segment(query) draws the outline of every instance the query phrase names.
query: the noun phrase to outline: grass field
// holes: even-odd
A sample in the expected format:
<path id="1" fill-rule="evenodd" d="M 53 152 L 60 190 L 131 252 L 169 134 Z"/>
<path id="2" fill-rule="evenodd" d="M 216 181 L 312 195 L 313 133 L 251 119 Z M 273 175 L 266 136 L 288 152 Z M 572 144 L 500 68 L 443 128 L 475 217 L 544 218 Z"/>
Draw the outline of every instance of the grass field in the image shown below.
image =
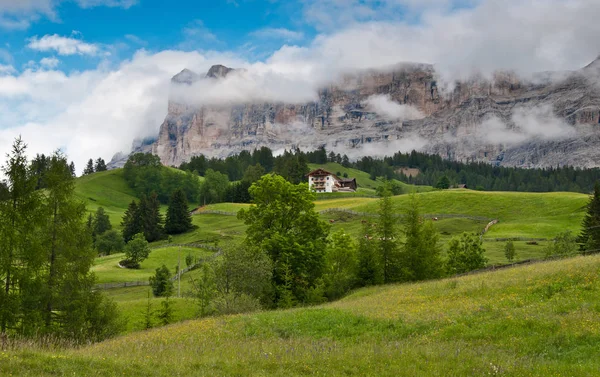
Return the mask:
<path id="1" fill-rule="evenodd" d="M 524 266 L 445 280 L 362 289 L 337 302 L 317 307 L 195 320 L 147 331 L 134 333 L 101 343 L 77 349 L 58 351 L 43 351 L 31 346 L 0 352 L 0 375 L 26 376 L 75 375 L 104 376 L 124 375 L 129 376 L 300 376 L 305 375 L 352 376 L 597 376 L 600 370 L 600 321 L 600 256 L 590 256 Z"/>
<path id="2" fill-rule="evenodd" d="M 139 269 L 126 269 L 118 266 L 118 262 L 124 259 L 124 254 L 122 253 L 96 258 L 95 264 L 91 270 L 96 274 L 98 283 L 128 282 L 135 281 L 147 281 L 150 276 L 154 275 L 156 269 L 165 264 L 173 274 L 181 256 L 181 269 L 185 268 L 185 258 L 188 254 L 192 255 L 195 259 L 200 259 L 208 257 L 214 253 L 196 248 L 176 247 L 166 247 L 152 250 L 149 258 L 142 262 Z"/>
<path id="3" fill-rule="evenodd" d="M 100 172 L 80 177 L 76 179 L 76 183 L 75 192 L 76 196 L 85 202 L 89 212 L 95 212 L 98 207 L 103 207 L 106 212 L 109 216 L 111 223 L 116 227 L 120 226 L 121 219 L 130 202 L 137 199 L 134 192 L 126 183 L 123 178 L 123 169 L 109 170 L 111 171 Z"/>

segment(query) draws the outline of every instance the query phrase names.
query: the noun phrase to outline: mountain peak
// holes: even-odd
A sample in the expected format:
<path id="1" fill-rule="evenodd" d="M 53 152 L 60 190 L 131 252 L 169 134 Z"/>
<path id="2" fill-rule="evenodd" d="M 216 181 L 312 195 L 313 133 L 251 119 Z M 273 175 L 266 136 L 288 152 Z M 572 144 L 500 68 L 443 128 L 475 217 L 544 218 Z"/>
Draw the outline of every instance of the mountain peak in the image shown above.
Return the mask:
<path id="1" fill-rule="evenodd" d="M 186 84 L 190 85 L 194 82 L 199 80 L 200 79 L 199 75 L 192 71 L 186 68 L 185 68 L 171 79 L 172 82 L 182 84 Z"/>
<path id="2" fill-rule="evenodd" d="M 222 78 L 227 76 L 230 72 L 236 70 L 231 68 L 218 64 L 220 65 L 214 65 L 211 67 L 206 75 L 206 77 L 215 78 Z"/>

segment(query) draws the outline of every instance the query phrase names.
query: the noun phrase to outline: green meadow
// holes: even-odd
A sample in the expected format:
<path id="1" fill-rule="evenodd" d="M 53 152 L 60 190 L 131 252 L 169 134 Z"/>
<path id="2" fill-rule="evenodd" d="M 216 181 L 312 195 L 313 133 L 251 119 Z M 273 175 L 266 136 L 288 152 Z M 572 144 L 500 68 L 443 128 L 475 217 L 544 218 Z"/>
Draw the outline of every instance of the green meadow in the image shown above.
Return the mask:
<path id="1" fill-rule="evenodd" d="M 193 320 L 151 330 L 134 332 L 108 341 L 78 348 L 43 350 L 32 344 L 18 342 L 0 353 L 0 374 L 19 376 L 54 376 L 58 375 L 115 376 L 294 376 L 314 375 L 335 376 L 596 376 L 600 370 L 600 320 L 600 256 L 588 256 L 535 264 L 437 281 L 360 289 L 339 301 L 321 306 Z"/>

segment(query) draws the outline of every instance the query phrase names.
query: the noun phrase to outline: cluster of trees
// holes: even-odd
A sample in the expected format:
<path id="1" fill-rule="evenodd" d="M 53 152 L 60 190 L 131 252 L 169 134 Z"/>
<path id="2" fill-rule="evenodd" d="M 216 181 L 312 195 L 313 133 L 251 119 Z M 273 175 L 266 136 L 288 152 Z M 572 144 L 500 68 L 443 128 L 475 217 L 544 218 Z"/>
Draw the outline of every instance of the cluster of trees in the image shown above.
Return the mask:
<path id="1" fill-rule="evenodd" d="M 52 157 L 44 154 L 36 154 L 36 156 L 31 160 L 29 168 L 32 175 L 35 176 L 36 183 L 35 188 L 36 190 L 43 189 L 47 187 L 46 178 L 47 173 L 48 173 Z M 76 176 L 75 167 L 74 163 L 72 161 L 68 164 L 70 173 L 74 178 Z"/>
<path id="2" fill-rule="evenodd" d="M 87 175 L 92 174 L 95 172 L 99 172 L 106 171 L 107 167 L 105 162 L 101 157 L 97 158 L 94 163 L 94 160 L 90 158 L 87 163 L 85 169 L 84 167 L 83 175 Z"/>
<path id="3" fill-rule="evenodd" d="M 183 233 L 193 229 L 192 221 L 186 196 L 183 190 L 179 189 L 172 192 L 169 202 L 166 218 L 160 213 L 160 205 L 157 194 L 153 192 L 148 196 L 142 194 L 138 201 L 132 201 L 129 205 L 122 219 L 122 236 L 125 242 L 129 243 L 137 234 L 142 234 L 144 239 L 148 242 L 153 242 L 159 240 L 164 239 L 166 235 Z"/>
<path id="4" fill-rule="evenodd" d="M 200 189 L 200 182 L 197 175 L 190 172 L 182 172 L 162 165 L 158 156 L 153 155 L 149 153 L 137 153 L 130 156 L 124 167 L 124 178 L 127 183 L 135 192 L 138 197 L 145 196 L 150 196 L 154 191 L 159 202 L 167 204 L 173 192 L 180 189 L 185 193 L 187 200 L 197 199 Z"/>
<path id="5" fill-rule="evenodd" d="M 86 227 L 86 211 L 84 203 L 76 199 L 74 192 L 74 180 L 71 168 L 64 155 L 59 152 L 44 158 L 45 164 L 43 179 L 44 190 L 37 190 L 40 174 L 28 162 L 26 155 L 26 145 L 19 137 L 15 142 L 2 171 L 6 177 L 5 190 L 0 203 L 0 312 L 0 333 L 26 336 L 49 335 L 71 338 L 77 341 L 100 340 L 120 332 L 120 326 L 115 304 L 93 289 L 95 280 L 90 268 L 96 255 L 92 247 L 92 238 Z"/>
<path id="6" fill-rule="evenodd" d="M 314 208 L 315 194 L 310 192 L 304 183 L 295 185 L 279 175 L 269 174 L 262 177 L 250 186 L 249 191 L 253 206 L 239 211 L 238 216 L 248 227 L 243 245 L 228 248 L 211 266 L 204 266 L 199 279 L 194 282 L 194 294 L 198 299 L 202 314 L 214 312 L 231 313 L 259 307 L 290 307 L 300 303 L 318 303 L 339 298 L 353 288 L 370 285 L 437 278 L 449 274 L 460 273 L 484 267 L 486 261 L 479 236 L 467 234 L 452 240 L 448 260 L 442 260 L 438 235 L 432 223 L 423 220 L 419 215 L 417 202 L 414 198 L 411 207 L 400 217 L 388 190 L 381 199 L 376 223 L 364 222 L 364 232 L 358 240 L 342 231 L 331 233 L 329 224 L 321 220 Z"/>
<path id="7" fill-rule="evenodd" d="M 437 155 L 431 155 L 414 151 L 408 153 L 397 153 L 390 157 L 379 159 L 364 157 L 350 165 L 362 171 L 368 172 L 373 176 L 384 176 L 388 178 L 395 178 L 408 183 L 435 186 L 445 176 L 449 181 L 450 185 L 465 184 L 470 188 L 492 191 L 550 192 L 554 191 L 591 192 L 596 181 L 600 180 L 600 168 L 583 169 L 566 166 L 546 169 L 530 168 L 503 167 L 481 162 L 462 162 L 446 160 Z M 419 169 L 420 173 L 415 177 L 408 177 L 397 170 L 405 167 Z"/>

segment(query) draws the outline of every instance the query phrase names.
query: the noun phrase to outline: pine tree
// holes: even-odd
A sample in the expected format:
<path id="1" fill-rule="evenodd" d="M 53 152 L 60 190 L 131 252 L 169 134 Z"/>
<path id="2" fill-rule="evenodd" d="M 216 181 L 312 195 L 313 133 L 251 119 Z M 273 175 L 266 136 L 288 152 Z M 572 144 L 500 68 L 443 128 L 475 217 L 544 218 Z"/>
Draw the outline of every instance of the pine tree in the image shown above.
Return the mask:
<path id="1" fill-rule="evenodd" d="M 92 234 L 94 241 L 97 236 L 101 235 L 112 228 L 109 217 L 105 212 L 103 207 L 99 207 L 96 211 L 93 222 L 92 229 Z"/>
<path id="2" fill-rule="evenodd" d="M 121 225 L 123 229 L 122 232 L 124 241 L 129 242 L 133 238 L 135 234 L 141 233 L 143 232 L 143 228 L 141 215 L 138 204 L 133 200 L 129 205 L 122 219 Z"/>
<path id="3" fill-rule="evenodd" d="M 166 216 L 165 227 L 165 232 L 168 234 L 178 234 L 183 233 L 192 229 L 192 221 L 188 206 L 187 200 L 185 194 L 182 190 L 177 190 L 172 194 Z"/>
<path id="4" fill-rule="evenodd" d="M 152 192 L 149 197 L 143 196 L 140 200 L 139 206 L 138 208 L 141 218 L 143 232 L 145 237 L 148 242 L 153 242 L 162 239 L 164 231 L 162 214 L 160 212 L 160 204 L 156 193 Z"/>
<path id="5" fill-rule="evenodd" d="M 583 245 L 584 251 L 600 251 L 600 182 L 596 182 L 593 193 L 587 206 L 587 212 L 582 223 L 582 231 L 579 237 L 578 242 Z"/>
<path id="6" fill-rule="evenodd" d="M 94 172 L 94 164 L 92 159 L 89 159 L 83 172 L 83 175 L 87 175 L 95 173 Z"/>
<path id="7" fill-rule="evenodd" d="M 107 167 L 105 161 L 101 158 L 99 157 L 95 162 L 95 171 L 97 172 L 106 171 L 107 169 Z"/>
<path id="8" fill-rule="evenodd" d="M 75 165 L 73 161 L 71 161 L 69 165 L 69 169 L 72 176 L 73 177 L 75 178 L 76 176 L 76 172 Z"/>

